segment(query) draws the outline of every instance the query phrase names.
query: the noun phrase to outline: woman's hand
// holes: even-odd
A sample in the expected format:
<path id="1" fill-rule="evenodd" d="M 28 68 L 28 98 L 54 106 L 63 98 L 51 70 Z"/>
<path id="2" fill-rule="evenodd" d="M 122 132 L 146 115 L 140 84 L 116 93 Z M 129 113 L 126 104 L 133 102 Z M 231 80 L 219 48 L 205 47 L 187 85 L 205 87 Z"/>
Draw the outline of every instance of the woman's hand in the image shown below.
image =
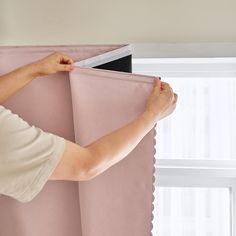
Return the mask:
<path id="1" fill-rule="evenodd" d="M 167 116 L 171 114 L 174 110 L 176 106 L 177 99 L 178 95 L 174 93 L 172 89 L 168 83 L 162 82 L 158 79 L 156 79 L 153 85 L 153 89 L 152 92 L 148 98 L 146 104 L 146 108 L 145 112 L 146 112 L 152 115 L 155 120 L 155 122 L 162 119 Z"/>
<path id="2" fill-rule="evenodd" d="M 35 75 L 38 76 L 43 76 L 53 74 L 62 71 L 66 71 L 68 72 L 73 70 L 74 68 L 73 63 L 74 63 L 72 58 L 69 56 L 59 52 L 55 52 L 42 59 L 32 63 L 33 68 L 34 66 Z"/>
<path id="3" fill-rule="evenodd" d="M 68 56 L 64 54 L 60 53 L 53 53 L 48 56 L 32 63 L 25 65 L 10 72 L 4 75 L 0 75 L 0 104 L 3 104 L 7 99 L 34 79 L 39 76 L 43 76 L 53 74 L 60 71 L 69 71 L 73 70 L 73 59 Z"/>

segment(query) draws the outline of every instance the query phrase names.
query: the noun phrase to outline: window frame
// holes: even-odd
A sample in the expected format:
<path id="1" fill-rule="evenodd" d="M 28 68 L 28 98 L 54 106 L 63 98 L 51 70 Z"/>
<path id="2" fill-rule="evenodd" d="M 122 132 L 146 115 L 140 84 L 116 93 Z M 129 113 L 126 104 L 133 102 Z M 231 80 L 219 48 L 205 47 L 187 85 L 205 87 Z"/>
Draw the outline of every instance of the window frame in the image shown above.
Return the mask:
<path id="1" fill-rule="evenodd" d="M 132 61 L 133 73 L 142 74 L 150 74 L 158 71 L 162 77 L 197 77 L 201 76 L 210 77 L 232 77 L 236 78 L 236 43 L 228 44 L 214 44 L 209 43 L 205 44 L 132 44 L 133 57 Z M 201 187 L 212 188 L 216 187 L 229 189 L 230 197 L 230 232 L 232 236 L 236 233 L 236 160 L 216 160 L 188 159 L 157 159 L 155 165 L 156 169 L 155 186 L 166 187 Z"/>

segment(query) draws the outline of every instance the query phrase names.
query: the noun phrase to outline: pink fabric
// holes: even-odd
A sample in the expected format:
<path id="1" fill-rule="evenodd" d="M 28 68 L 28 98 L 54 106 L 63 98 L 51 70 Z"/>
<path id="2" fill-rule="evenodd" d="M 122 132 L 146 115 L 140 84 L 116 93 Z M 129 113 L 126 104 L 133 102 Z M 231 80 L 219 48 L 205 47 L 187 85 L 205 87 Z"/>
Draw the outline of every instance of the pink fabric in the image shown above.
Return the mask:
<path id="1" fill-rule="evenodd" d="M 79 183 L 80 187 L 80 201 L 82 229 L 83 235 L 88 236 L 122 236 L 127 236 L 132 235 L 139 236 L 150 235 L 151 230 L 152 194 L 153 190 L 154 142 L 154 129 L 152 129 L 140 142 L 130 154 L 124 159 L 101 174 L 91 181 Z M 127 124 L 136 118 L 144 111 L 145 107 L 146 99 L 150 94 L 153 87 L 153 77 L 144 76 L 125 73 L 94 69 L 76 68 L 70 75 L 70 82 L 71 88 L 76 142 L 82 145 L 86 145 L 111 132 Z"/>
<path id="2" fill-rule="evenodd" d="M 20 203 L 4 195 L 0 195 L 0 235 L 8 236 L 15 235 L 20 236 L 55 235 L 60 236 L 64 235 L 103 236 L 150 235 L 151 221 L 153 183 L 154 139 L 155 132 L 153 128 L 129 155 L 123 160 L 91 181 L 83 182 L 57 181 L 49 181 L 33 201 L 25 204 Z M 9 99 L 3 105 L 19 115 L 33 125 L 83 145 L 96 140 L 100 136 L 128 123 L 143 111 L 145 100 L 152 88 L 153 77 L 143 76 L 118 72 L 109 72 L 101 70 L 77 68 L 69 75 L 63 72 L 44 78 L 37 78 Z M 70 55 L 77 61 L 107 52 L 125 45 L 80 45 L 78 46 L 57 46 L 17 47 L 0 47 L 0 74 L 5 73 L 22 65 L 47 55 L 54 51 L 61 51 Z"/>

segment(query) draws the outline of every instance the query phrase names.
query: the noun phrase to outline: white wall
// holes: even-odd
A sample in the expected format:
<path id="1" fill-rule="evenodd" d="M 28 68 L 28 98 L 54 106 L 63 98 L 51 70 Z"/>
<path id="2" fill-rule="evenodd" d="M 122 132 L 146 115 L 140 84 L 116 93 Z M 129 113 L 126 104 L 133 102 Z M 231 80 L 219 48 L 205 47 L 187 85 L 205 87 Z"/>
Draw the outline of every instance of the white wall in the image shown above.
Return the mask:
<path id="1" fill-rule="evenodd" d="M 236 0 L 124 0 L 117 1 L 107 0 L 0 0 L 0 45 L 27 45 L 56 44 L 125 43 L 146 43 L 150 42 L 161 43 L 184 42 L 236 42 Z"/>

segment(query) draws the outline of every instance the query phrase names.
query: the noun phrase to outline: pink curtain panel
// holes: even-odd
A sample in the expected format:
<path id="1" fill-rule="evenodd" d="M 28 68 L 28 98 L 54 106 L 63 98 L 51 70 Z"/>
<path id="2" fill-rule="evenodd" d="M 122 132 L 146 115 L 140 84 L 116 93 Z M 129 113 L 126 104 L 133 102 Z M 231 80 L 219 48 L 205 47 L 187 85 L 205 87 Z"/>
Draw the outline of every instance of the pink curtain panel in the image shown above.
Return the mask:
<path id="1" fill-rule="evenodd" d="M 77 46 L 38 46 L 0 47 L 0 75 L 4 73 L 43 57 L 55 51 L 60 51 L 70 55 L 77 62 L 77 67 L 71 73 L 63 72 L 41 78 L 37 78 L 5 102 L 3 105 L 19 115 L 31 124 L 84 146 L 94 141 L 100 137 L 117 129 L 127 124 L 144 112 L 146 100 L 153 87 L 154 77 L 92 68 L 91 67 L 114 60 L 128 54 L 127 45 L 79 45 Z M 7 196 L 0 195 L 0 235 L 7 236 L 66 236 L 150 236 L 152 227 L 153 193 L 154 189 L 155 139 L 156 132 L 154 127 L 125 158 L 92 180 L 80 182 L 72 181 L 48 181 L 42 190 L 31 202 L 21 203 Z"/>

